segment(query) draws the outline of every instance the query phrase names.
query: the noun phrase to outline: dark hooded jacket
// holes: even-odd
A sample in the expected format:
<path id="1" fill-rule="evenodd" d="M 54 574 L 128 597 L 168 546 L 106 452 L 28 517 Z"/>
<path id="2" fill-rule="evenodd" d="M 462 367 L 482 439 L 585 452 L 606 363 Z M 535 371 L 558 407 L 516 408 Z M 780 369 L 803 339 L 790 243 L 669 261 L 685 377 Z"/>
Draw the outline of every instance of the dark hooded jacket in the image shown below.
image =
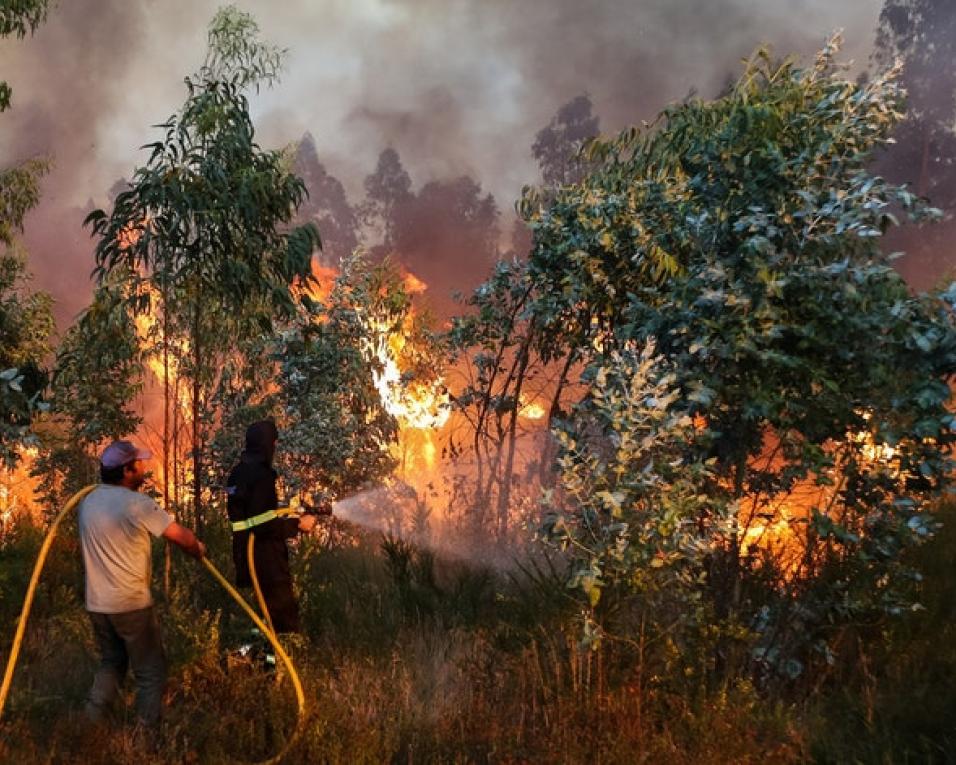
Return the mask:
<path id="1" fill-rule="evenodd" d="M 227 510 L 230 522 L 244 520 L 278 508 L 276 481 L 278 476 L 272 465 L 277 429 L 271 421 L 260 421 L 250 426 L 246 433 L 246 443 L 239 462 L 230 472 L 227 482 Z M 257 577 L 261 583 L 268 584 L 291 581 L 286 541 L 298 532 L 298 521 L 294 518 L 277 518 L 254 527 L 251 531 L 255 533 L 254 553 Z M 251 586 L 247 555 L 249 530 L 233 532 L 233 557 L 236 573 L 236 583 L 240 586 Z"/>

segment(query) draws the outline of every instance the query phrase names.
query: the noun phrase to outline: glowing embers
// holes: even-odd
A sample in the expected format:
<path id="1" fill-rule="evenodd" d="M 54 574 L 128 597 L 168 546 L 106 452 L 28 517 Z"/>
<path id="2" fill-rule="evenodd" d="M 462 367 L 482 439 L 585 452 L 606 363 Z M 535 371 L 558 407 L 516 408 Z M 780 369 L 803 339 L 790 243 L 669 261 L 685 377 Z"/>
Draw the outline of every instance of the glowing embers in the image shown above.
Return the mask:
<path id="1" fill-rule="evenodd" d="M 547 413 L 543 405 L 534 399 L 529 401 L 522 395 L 518 415 L 524 419 L 533 420 L 540 420 L 544 418 Z"/>
<path id="2" fill-rule="evenodd" d="M 899 466 L 893 464 L 897 455 L 897 449 L 887 443 L 878 443 L 870 430 L 861 430 L 860 432 L 848 434 L 849 439 L 860 448 L 860 452 L 864 460 L 871 465 L 878 465 L 891 470 L 895 475 L 899 475 Z M 865 422 L 869 423 L 872 415 L 868 412 L 859 412 L 860 415 Z"/>

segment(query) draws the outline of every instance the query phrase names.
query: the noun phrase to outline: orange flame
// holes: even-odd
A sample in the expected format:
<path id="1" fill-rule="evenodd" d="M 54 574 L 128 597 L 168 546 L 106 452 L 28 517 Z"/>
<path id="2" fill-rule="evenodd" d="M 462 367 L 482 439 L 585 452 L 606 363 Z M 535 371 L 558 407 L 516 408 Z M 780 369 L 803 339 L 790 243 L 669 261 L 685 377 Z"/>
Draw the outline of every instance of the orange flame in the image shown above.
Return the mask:
<path id="1" fill-rule="evenodd" d="M 534 400 L 527 402 L 522 395 L 518 413 L 520 417 L 531 420 L 539 420 L 544 418 L 546 414 L 545 406 Z"/>
<path id="2" fill-rule="evenodd" d="M 450 397 L 443 378 L 437 375 L 429 381 L 409 380 L 402 366 L 402 357 L 414 325 L 416 315 L 413 307 L 396 331 L 388 319 L 369 316 L 364 317 L 371 336 L 364 353 L 378 362 L 379 368 L 373 372 L 373 380 L 383 406 L 399 423 L 398 457 L 401 465 L 400 472 L 409 474 L 421 466 L 430 468 L 434 466 L 438 451 L 435 441 L 435 433 L 447 423 L 451 412 Z M 314 261 L 311 268 L 315 283 L 308 288 L 309 297 L 318 302 L 326 302 L 334 287 L 340 271 Z M 428 288 L 427 283 L 409 271 L 403 269 L 401 275 L 403 288 L 408 295 L 422 295 Z"/>
<path id="3" fill-rule="evenodd" d="M 450 414 L 450 400 L 441 377 L 437 377 L 430 382 L 405 381 L 399 365 L 399 359 L 408 339 L 406 333 L 413 317 L 410 313 L 400 331 L 390 333 L 384 322 L 370 322 L 375 339 L 370 350 L 381 366 L 380 370 L 373 372 L 373 377 L 383 405 L 387 412 L 397 418 L 403 427 L 421 430 L 435 430 L 441 428 L 447 421 Z"/>
<path id="4" fill-rule="evenodd" d="M 17 449 L 19 459 L 15 467 L 11 470 L 4 467 L 0 469 L 0 538 L 4 534 L 10 522 L 21 512 L 34 514 L 37 509 L 34 500 L 39 480 L 31 474 L 39 453 L 37 447 L 21 447 Z"/>

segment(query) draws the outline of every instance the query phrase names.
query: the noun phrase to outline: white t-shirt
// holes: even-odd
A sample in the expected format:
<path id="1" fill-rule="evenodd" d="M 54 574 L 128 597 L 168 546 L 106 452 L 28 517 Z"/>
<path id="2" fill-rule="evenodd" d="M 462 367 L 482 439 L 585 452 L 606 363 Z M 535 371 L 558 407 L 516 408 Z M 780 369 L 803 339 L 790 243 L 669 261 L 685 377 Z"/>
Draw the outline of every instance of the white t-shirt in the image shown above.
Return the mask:
<path id="1" fill-rule="evenodd" d="M 113 614 L 138 610 L 152 605 L 151 584 L 151 535 L 157 537 L 163 534 L 173 519 L 152 498 L 121 486 L 102 484 L 84 498 L 79 507 L 78 525 L 85 572 L 86 610 L 96 613 Z"/>

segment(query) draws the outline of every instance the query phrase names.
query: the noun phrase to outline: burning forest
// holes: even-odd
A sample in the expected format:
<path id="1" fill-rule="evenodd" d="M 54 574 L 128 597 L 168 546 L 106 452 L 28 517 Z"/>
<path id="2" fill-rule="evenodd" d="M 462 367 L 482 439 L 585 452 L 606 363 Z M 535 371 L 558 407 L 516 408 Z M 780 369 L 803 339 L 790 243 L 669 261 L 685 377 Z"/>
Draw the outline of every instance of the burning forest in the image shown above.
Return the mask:
<path id="1" fill-rule="evenodd" d="M 519 36 L 509 8 L 436 11 L 427 3 L 328 10 L 329 29 L 367 30 L 365 50 L 290 51 L 265 39 L 296 13 L 293 2 L 265 26 L 235 5 L 219 9 L 191 55 L 206 52 L 166 110 L 137 125 L 134 164 L 108 178 L 90 169 L 75 138 L 62 137 L 63 157 L 34 150 L 48 136 L 65 136 L 30 85 L 57 87 L 58 55 L 31 69 L 11 53 L 0 109 L 14 128 L 0 179 L 0 641 L 0 761 L 84 763 L 353 762 L 740 762 L 949 761 L 956 746 L 953 594 L 956 299 L 951 242 L 956 178 L 956 10 L 942 0 L 884 0 L 863 64 L 846 61 L 844 35 L 813 27 L 814 50 L 774 10 L 722 0 L 709 9 L 607 0 L 587 20 L 563 0 Z M 75 8 L 31 0 L 0 11 L 0 34 L 19 51 L 87 26 Z M 752 53 L 720 82 L 712 73 L 665 98 L 665 83 L 678 76 L 645 32 L 650 21 L 681 50 L 694 35 L 716 66 L 743 45 Z M 346 137 L 296 101 L 305 61 L 340 84 Z M 516 124 L 524 77 L 539 85 L 526 110 L 556 93 L 519 161 L 495 126 Z M 426 52 L 441 29 L 461 36 L 444 74 L 404 58 L 412 39 Z M 51 268 L 49 216 L 83 209 L 82 245 L 63 222 L 62 266 Z M 109 17 L 118 61 L 131 62 L 129 32 L 146 9 L 134 2 Z M 623 95 L 619 83 L 653 61 L 661 76 Z M 456 94 L 470 89 L 489 119 L 482 128 Z M 82 203 L 67 190 L 94 176 L 100 186 Z M 389 65 L 376 70 L 394 93 L 363 73 L 387 51 Z M 708 25 L 736 24 L 720 47 Z M 574 23 L 563 58 L 552 43 Z M 112 102 L 98 81 L 87 103 Z M 497 58 L 473 53 L 495 40 Z"/>

